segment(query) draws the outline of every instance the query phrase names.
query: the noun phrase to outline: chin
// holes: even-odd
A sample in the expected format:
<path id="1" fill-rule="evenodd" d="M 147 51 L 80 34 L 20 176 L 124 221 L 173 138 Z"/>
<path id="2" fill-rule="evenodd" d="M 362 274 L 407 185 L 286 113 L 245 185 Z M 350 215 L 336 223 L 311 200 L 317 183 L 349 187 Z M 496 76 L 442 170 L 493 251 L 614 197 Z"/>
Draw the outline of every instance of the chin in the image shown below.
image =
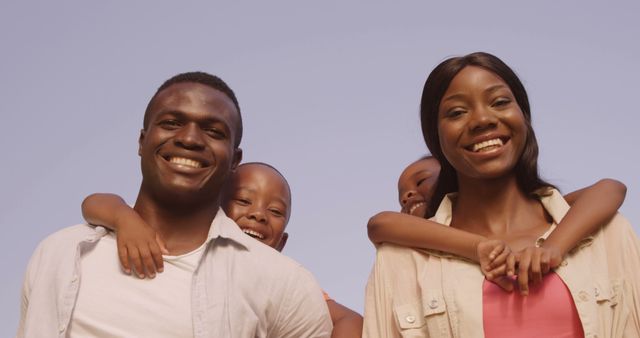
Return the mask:
<path id="1" fill-rule="evenodd" d="M 173 184 L 169 183 L 162 186 L 162 190 L 157 192 L 167 200 L 173 200 L 177 204 L 182 204 L 185 202 L 191 203 L 208 197 L 211 193 L 210 194 L 211 189 L 207 189 L 201 185 L 187 184 Z"/>

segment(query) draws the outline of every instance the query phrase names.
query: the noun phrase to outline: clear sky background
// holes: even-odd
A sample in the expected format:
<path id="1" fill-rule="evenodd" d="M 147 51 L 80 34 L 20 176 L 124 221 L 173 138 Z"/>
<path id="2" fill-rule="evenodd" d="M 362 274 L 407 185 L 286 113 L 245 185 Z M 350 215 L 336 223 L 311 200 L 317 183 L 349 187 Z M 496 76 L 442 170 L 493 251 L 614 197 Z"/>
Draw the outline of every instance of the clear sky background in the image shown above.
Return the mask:
<path id="1" fill-rule="evenodd" d="M 418 110 L 423 81 L 434 66 L 448 57 L 483 50 L 499 56 L 518 73 L 529 92 L 534 125 L 540 145 L 540 161 L 543 177 L 568 192 L 608 176 L 625 182 L 629 190 L 622 211 L 640 230 L 640 190 L 638 150 L 640 51 L 640 2 L 557 1 L 491 1 L 464 2 L 406 1 L 401 2 L 295 1 L 242 2 L 108 1 L 0 1 L 0 109 L 3 125 L 0 142 L 5 151 L 0 169 L 0 246 L 4 252 L 0 257 L 0 337 L 13 336 L 18 321 L 20 288 L 26 263 L 38 242 L 57 229 L 81 222 L 80 203 L 91 192 L 115 192 L 133 203 L 141 180 L 136 146 L 144 109 L 159 84 L 178 72 L 201 70 L 220 75 L 236 92 L 243 112 L 245 135 L 242 144 L 246 161 L 266 161 L 280 169 L 293 187 L 293 212 L 288 230 L 291 236 L 284 252 L 314 272 L 322 287 L 338 301 L 361 312 L 366 281 L 375 253 L 366 236 L 366 222 L 377 211 L 398 209 L 396 180 L 403 167 L 427 152 L 420 130 Z"/>

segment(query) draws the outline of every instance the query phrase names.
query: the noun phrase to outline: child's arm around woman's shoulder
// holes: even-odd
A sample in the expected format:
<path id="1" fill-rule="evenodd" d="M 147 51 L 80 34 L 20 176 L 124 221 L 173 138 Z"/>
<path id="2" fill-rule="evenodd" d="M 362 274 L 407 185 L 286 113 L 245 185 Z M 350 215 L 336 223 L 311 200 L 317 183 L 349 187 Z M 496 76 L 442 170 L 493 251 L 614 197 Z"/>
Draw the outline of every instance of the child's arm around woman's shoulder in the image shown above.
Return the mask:
<path id="1" fill-rule="evenodd" d="M 572 207 L 559 224 L 557 228 L 552 232 L 542 246 L 558 250 L 561 257 L 574 247 L 584 238 L 597 231 L 597 229 L 608 223 L 611 218 L 615 215 L 624 201 L 626 194 L 626 186 L 622 183 L 616 180 L 610 179 L 602 179 L 594 184 L 568 194 L 564 197 Z M 552 262 L 552 267 L 556 266 L 561 262 Z"/>
<path id="2" fill-rule="evenodd" d="M 387 242 L 410 247 L 422 248 L 441 251 L 451 253 L 478 262 L 477 249 L 478 244 L 486 239 L 485 237 L 447 226 L 424 218 L 392 211 L 383 211 L 370 218 L 368 225 L 368 235 L 370 240 L 375 244 Z"/>

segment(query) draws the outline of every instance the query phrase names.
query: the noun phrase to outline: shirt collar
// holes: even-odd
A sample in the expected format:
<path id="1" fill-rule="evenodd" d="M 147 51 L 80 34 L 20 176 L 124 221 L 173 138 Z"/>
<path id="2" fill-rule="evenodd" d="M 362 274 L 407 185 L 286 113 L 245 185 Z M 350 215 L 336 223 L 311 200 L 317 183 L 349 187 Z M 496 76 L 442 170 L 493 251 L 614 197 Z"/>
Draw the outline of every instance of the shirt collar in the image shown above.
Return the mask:
<path id="1" fill-rule="evenodd" d="M 570 207 L 558 190 L 548 187 L 537 189 L 534 193 L 540 200 L 543 206 L 553 219 L 554 223 L 545 234 L 540 237 L 546 239 L 556 226 L 566 214 Z M 432 219 L 436 222 L 446 225 L 450 225 L 452 216 L 452 207 L 453 203 L 457 197 L 457 193 L 449 193 L 443 199 L 435 215 Z"/>
<path id="2" fill-rule="evenodd" d="M 239 226 L 231 219 L 228 217 L 220 207 L 213 221 L 208 233 L 207 242 L 220 238 L 228 239 L 242 246 L 246 249 L 250 249 L 252 239 L 240 230 Z"/>

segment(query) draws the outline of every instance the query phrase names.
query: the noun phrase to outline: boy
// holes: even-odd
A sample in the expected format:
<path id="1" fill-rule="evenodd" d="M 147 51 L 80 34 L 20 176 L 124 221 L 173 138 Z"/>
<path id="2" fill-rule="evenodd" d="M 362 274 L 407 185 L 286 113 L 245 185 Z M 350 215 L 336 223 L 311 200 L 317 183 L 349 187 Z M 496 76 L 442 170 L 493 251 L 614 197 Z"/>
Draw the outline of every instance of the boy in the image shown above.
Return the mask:
<path id="1" fill-rule="evenodd" d="M 228 217 L 235 221 L 244 233 L 279 251 L 284 248 L 289 235 L 285 231 L 291 213 L 291 192 L 287 181 L 279 171 L 266 163 L 253 163 L 241 164 L 230 178 L 223 194 L 222 206 Z M 162 271 L 163 265 L 161 251 L 167 253 L 162 241 L 136 213 L 131 211 L 118 196 L 98 194 L 87 197 L 83 204 L 83 214 L 89 223 L 103 225 L 117 230 L 121 263 L 127 273 L 131 271 L 129 260 L 133 261 L 134 269 L 139 277 L 155 277 L 155 271 Z M 331 337 L 360 337 L 362 328 L 362 316 L 331 299 L 325 293 L 325 296 L 334 327 Z M 121 210 L 123 216 L 111 210 Z"/>

